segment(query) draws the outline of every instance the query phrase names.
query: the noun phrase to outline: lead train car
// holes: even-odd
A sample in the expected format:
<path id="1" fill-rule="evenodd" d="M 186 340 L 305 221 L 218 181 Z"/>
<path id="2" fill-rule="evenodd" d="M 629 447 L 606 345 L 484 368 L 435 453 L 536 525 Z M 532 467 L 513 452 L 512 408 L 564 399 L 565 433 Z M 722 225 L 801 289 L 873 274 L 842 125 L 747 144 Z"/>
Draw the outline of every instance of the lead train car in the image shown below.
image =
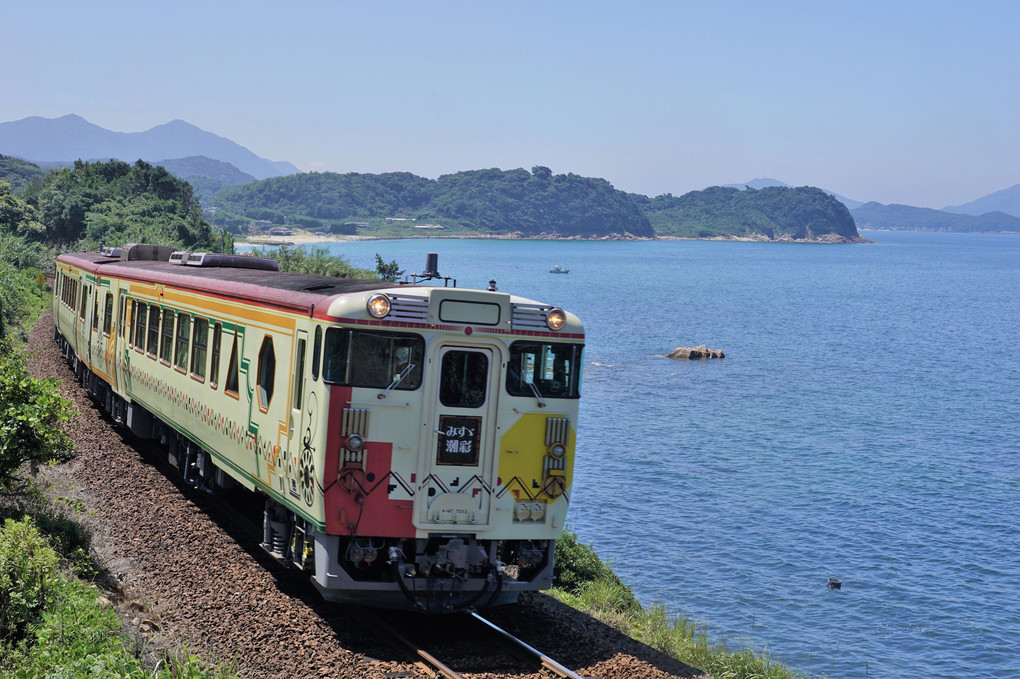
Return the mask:
<path id="1" fill-rule="evenodd" d="M 85 388 L 119 422 L 141 437 L 165 443 L 170 461 L 190 483 L 211 489 L 239 484 L 266 497 L 263 547 L 280 561 L 307 572 L 327 600 L 442 611 L 515 601 L 519 593 L 551 586 L 554 544 L 565 523 L 573 465 L 584 330 L 576 317 L 557 308 L 498 292 L 279 273 L 273 259 L 175 252 L 160 246 L 134 244 L 102 253 L 71 253 L 58 256 L 53 307 L 55 337 Z"/>

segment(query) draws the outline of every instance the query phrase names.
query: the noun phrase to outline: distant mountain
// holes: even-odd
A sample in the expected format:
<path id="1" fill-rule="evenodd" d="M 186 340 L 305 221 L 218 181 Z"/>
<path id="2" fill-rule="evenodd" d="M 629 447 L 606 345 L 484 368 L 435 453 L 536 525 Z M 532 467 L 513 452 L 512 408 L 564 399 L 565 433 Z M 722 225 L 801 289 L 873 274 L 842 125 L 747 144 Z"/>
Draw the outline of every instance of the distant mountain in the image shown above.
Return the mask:
<path id="1" fill-rule="evenodd" d="M 987 195 L 970 202 L 955 206 L 948 206 L 942 209 L 946 212 L 970 215 L 983 215 L 990 212 L 998 211 L 1020 218 L 1020 184 L 1008 188 Z"/>
<path id="2" fill-rule="evenodd" d="M 1020 233 L 1020 218 L 1001 212 L 990 212 L 979 216 L 951 213 L 928 208 L 921 208 L 897 204 L 885 205 L 875 202 L 870 202 L 850 211 L 860 228 L 886 230 L 940 231 L 957 232 L 997 232 Z"/>
<path id="3" fill-rule="evenodd" d="M 214 179 L 226 185 L 237 186 L 256 181 L 256 177 L 239 170 L 232 164 L 203 156 L 191 156 L 189 157 L 157 161 L 151 164 L 162 166 L 177 177 L 184 178 L 199 176 Z"/>
<path id="4" fill-rule="evenodd" d="M 143 132 L 133 133 L 114 132 L 95 125 L 76 115 L 67 115 L 56 119 L 33 117 L 0 124 L 0 153 L 16 156 L 43 165 L 59 161 L 118 159 L 131 163 L 139 159 L 152 163 L 165 159 L 201 156 L 227 163 L 257 179 L 297 173 L 298 169 L 288 162 L 276 162 L 261 158 L 233 141 L 202 130 L 184 121 L 175 120 Z"/>
<path id="5" fill-rule="evenodd" d="M 778 180 L 770 178 L 758 178 L 751 181 L 739 184 L 732 184 L 722 185 L 726 188 L 736 188 L 741 190 L 748 188 L 759 190 L 760 189 L 770 187 L 785 187 L 789 189 L 790 185 Z M 845 205 L 848 209 L 852 210 L 864 204 L 864 202 L 851 199 L 845 197 L 828 190 L 823 191 L 834 197 Z"/>
<path id="6" fill-rule="evenodd" d="M 191 156 L 191 157 L 159 161 L 152 163 L 163 167 L 175 176 L 191 183 L 197 193 L 206 203 L 221 192 L 249 183 L 257 181 L 252 175 L 242 172 L 229 163 L 202 156 Z"/>
<path id="7" fill-rule="evenodd" d="M 768 187 L 789 187 L 789 185 L 781 181 L 770 178 L 756 178 L 756 179 L 743 183 L 722 185 L 726 188 L 736 188 L 742 190 L 746 188 L 756 189 L 756 190 Z"/>

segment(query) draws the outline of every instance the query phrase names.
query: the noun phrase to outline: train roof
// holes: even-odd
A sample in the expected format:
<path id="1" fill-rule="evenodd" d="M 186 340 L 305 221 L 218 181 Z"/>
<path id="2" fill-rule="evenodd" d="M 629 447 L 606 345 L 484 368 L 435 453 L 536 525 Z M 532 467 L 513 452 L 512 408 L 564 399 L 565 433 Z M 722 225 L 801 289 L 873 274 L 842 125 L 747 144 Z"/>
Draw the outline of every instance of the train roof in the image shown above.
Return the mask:
<path id="1" fill-rule="evenodd" d="M 113 278 L 192 292 L 313 317 L 345 317 L 357 307 L 360 316 L 364 309 L 364 300 L 345 299 L 345 295 L 385 290 L 387 295 L 398 302 L 391 322 L 411 327 L 432 324 L 490 325 L 469 316 L 456 320 L 456 313 L 451 311 L 444 317 L 438 310 L 452 294 L 462 302 L 506 305 L 506 313 L 499 325 L 503 330 L 546 335 L 545 314 L 555 306 L 497 292 L 396 283 L 387 281 L 351 279 L 276 271 L 276 261 L 246 256 L 174 252 L 162 246 L 131 244 L 128 248 L 138 248 L 143 253 L 136 259 L 130 250 L 124 258 L 115 253 L 78 252 L 59 255 L 58 262 L 82 269 L 100 278 Z M 567 328 L 555 334 L 564 339 L 583 338 L 583 327 L 575 316 L 567 313 Z M 413 300 L 421 297 L 432 300 L 422 305 Z"/>
<path id="2" fill-rule="evenodd" d="M 392 288 L 395 284 L 385 281 L 336 278 L 329 276 L 293 273 L 223 266 L 200 267 L 153 260 L 127 260 L 98 253 L 79 252 L 61 254 L 58 261 L 78 266 L 97 275 L 171 286 L 309 313 L 317 306 L 323 305 L 328 299 L 342 294 Z"/>

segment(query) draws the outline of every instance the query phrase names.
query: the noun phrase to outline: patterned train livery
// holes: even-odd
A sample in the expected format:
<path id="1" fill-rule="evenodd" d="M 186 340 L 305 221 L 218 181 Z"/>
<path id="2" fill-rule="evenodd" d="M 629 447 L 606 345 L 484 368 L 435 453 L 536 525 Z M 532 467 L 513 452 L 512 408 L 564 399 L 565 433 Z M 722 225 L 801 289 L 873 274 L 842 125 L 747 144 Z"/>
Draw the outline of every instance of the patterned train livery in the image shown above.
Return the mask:
<path id="1" fill-rule="evenodd" d="M 578 318 L 560 308 L 497 291 L 456 288 L 434 274 L 412 284 L 346 279 L 280 272 L 274 260 L 249 256 L 178 252 L 163 246 L 133 244 L 96 253 L 69 253 L 58 256 L 53 307 L 56 339 L 84 388 L 113 418 L 140 438 L 157 440 L 187 482 L 210 491 L 239 485 L 265 498 L 263 548 L 281 563 L 305 571 L 326 600 L 443 612 L 511 602 L 522 592 L 551 586 L 555 540 L 563 530 L 571 491 L 584 333 Z"/>

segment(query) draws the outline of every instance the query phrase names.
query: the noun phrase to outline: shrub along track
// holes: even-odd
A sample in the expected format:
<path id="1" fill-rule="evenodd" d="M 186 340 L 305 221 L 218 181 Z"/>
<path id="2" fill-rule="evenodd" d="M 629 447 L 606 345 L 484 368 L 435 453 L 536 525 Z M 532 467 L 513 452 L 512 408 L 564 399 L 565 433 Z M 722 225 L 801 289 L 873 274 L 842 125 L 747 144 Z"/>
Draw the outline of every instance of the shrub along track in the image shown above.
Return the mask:
<path id="1" fill-rule="evenodd" d="M 120 610 L 139 636 L 158 648 L 183 646 L 206 658 L 235 663 L 235 670 L 241 677 L 418 677 L 416 667 L 376 638 L 357 617 L 356 610 L 324 602 L 305 579 L 281 568 L 263 554 L 255 539 L 199 493 L 170 481 L 164 460 L 140 455 L 129 436 L 105 419 L 80 388 L 52 339 L 52 319 L 48 313 L 36 324 L 29 341 L 29 371 L 36 377 L 54 377 L 62 382 L 61 393 L 73 402 L 80 414 L 67 425 L 76 446 L 76 457 L 46 474 L 54 494 L 79 498 L 89 512 L 82 518 L 94 534 L 93 550 L 107 582 L 117 590 Z M 496 623 L 586 677 L 655 678 L 698 675 L 696 671 L 623 636 L 591 618 L 542 595 L 525 596 L 519 605 L 490 610 L 485 614 Z M 534 668 L 529 673 L 475 674 L 471 676 L 544 677 Z M 471 654 L 469 639 L 464 642 L 464 655 Z"/>

